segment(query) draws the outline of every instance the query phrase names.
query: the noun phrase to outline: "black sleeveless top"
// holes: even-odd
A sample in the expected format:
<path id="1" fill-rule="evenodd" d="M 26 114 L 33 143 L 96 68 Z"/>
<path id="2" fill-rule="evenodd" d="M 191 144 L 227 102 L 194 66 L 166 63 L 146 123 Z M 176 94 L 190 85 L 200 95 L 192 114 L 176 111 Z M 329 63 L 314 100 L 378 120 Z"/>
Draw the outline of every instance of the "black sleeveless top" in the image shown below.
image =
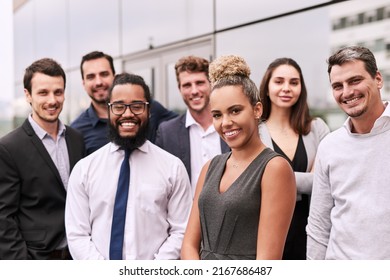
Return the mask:
<path id="1" fill-rule="evenodd" d="M 289 158 L 283 151 L 276 143 L 273 139 L 271 139 L 275 152 L 276 152 L 285 157 L 291 165 L 294 171 L 297 172 L 306 172 L 307 168 L 308 160 L 306 150 L 303 141 L 302 135 L 299 135 L 299 137 L 297 147 L 292 161 Z"/>
<path id="2" fill-rule="evenodd" d="M 307 218 L 309 214 L 309 196 L 304 194 L 300 194 L 301 198 L 296 204 L 292 220 L 290 226 L 285 245 L 283 255 L 283 260 L 302 260 L 306 259 L 306 245 L 307 241 L 305 228 L 307 224 Z M 306 172 L 308 162 L 306 150 L 303 141 L 302 135 L 299 135 L 299 138 L 295 154 L 292 160 L 289 159 L 276 143 L 272 140 L 273 145 L 275 151 L 285 157 L 291 165 L 295 172 Z"/>
<path id="3" fill-rule="evenodd" d="M 247 168 L 232 184 L 224 193 L 220 193 L 220 182 L 225 169 L 226 163 L 231 154 L 231 152 L 214 157 L 211 162 L 205 178 L 205 182 L 198 203 L 200 216 L 202 239 L 200 259 L 255 259 L 256 257 L 258 226 L 260 213 L 261 191 L 260 184 L 264 170 L 269 160 L 279 155 L 271 149 L 266 148 L 253 160 Z"/>

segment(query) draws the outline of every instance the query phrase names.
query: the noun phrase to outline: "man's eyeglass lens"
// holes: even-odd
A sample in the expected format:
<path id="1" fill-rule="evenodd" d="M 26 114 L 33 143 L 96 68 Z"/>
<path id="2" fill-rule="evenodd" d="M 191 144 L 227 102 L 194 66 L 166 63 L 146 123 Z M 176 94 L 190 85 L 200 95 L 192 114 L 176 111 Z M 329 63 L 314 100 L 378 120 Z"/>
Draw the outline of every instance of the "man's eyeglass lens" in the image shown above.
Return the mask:
<path id="1" fill-rule="evenodd" d="M 109 103 L 109 105 L 111 108 L 112 113 L 116 115 L 121 115 L 126 112 L 127 107 L 129 107 L 131 112 L 135 115 L 141 114 L 144 112 L 146 105 L 150 104 L 147 102 L 141 102 L 139 103 L 132 103 L 130 104 L 114 103 L 115 104 Z"/>

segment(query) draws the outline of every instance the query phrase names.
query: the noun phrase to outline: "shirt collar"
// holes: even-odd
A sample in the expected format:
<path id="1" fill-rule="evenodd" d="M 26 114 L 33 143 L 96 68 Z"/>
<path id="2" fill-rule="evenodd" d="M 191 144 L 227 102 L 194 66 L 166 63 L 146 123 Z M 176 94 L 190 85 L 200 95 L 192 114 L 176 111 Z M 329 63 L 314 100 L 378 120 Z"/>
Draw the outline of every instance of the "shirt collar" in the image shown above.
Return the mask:
<path id="1" fill-rule="evenodd" d="M 91 122 L 94 128 L 99 122 L 103 122 L 106 123 L 107 121 L 107 119 L 99 118 L 92 104 L 92 102 L 90 106 L 87 110 L 87 113 L 90 118 Z"/>
<path id="2" fill-rule="evenodd" d="M 385 109 L 381 116 L 376 120 L 369 134 L 375 134 L 380 133 L 386 130 L 390 129 L 390 121 L 389 123 L 390 117 L 390 106 L 388 106 L 389 102 L 385 101 L 384 103 L 385 107 Z M 353 133 L 351 130 L 352 126 L 351 119 L 349 116 L 346 121 L 345 121 L 343 125 L 350 135 L 351 134 L 355 135 L 359 135 L 361 134 Z"/>
<path id="3" fill-rule="evenodd" d="M 28 119 L 34 131 L 39 138 L 40 139 L 42 140 L 48 133 L 32 118 L 32 114 L 31 113 L 28 117 Z M 66 128 L 64 124 L 58 119 L 58 136 L 64 136 L 65 134 Z"/>
<path id="4" fill-rule="evenodd" d="M 148 152 L 150 148 L 150 144 L 152 144 L 148 141 L 150 140 L 146 140 L 144 144 L 137 148 L 139 150 L 144 153 L 148 153 Z M 110 142 L 109 145 L 110 145 L 109 149 L 111 153 L 113 153 L 121 150 L 121 147 L 112 142 Z"/>
<path id="5" fill-rule="evenodd" d="M 198 125 L 198 124 L 193 117 L 189 111 L 190 110 L 186 110 L 186 120 L 185 127 L 187 128 L 193 125 Z"/>
<path id="6" fill-rule="evenodd" d="M 202 126 L 195 120 L 189 111 L 188 109 L 186 112 L 186 118 L 185 127 L 188 128 L 195 125 L 196 126 L 197 126 L 203 130 Z M 207 135 L 216 132 L 216 131 L 213 124 L 211 124 L 205 132 L 204 130 L 205 135 Z"/>

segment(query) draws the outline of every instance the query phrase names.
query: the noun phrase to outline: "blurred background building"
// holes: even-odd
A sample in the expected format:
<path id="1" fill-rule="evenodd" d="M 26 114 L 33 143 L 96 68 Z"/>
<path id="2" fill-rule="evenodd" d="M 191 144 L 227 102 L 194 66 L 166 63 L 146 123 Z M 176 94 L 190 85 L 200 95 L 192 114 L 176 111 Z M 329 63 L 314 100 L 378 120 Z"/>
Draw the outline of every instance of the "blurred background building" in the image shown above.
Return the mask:
<path id="1" fill-rule="evenodd" d="M 0 106 L 0 137 L 21 123 L 30 111 L 24 97 L 22 80 L 25 68 L 39 58 L 50 57 L 61 63 L 67 74 L 66 101 L 61 119 L 68 124 L 89 105 L 89 98 L 83 89 L 79 65 L 83 55 L 96 49 L 114 56 L 117 73 L 126 71 L 139 74 L 145 78 L 151 88 L 155 98 L 172 110 L 181 111 L 185 106 L 178 92 L 173 63 L 182 56 L 191 54 L 205 57 L 211 60 L 221 55 L 230 54 L 240 55 L 246 59 L 252 70 L 251 77 L 258 85 L 268 64 L 277 57 L 291 57 L 301 65 L 309 95 L 309 105 L 313 114 L 322 116 L 332 129 L 339 127 L 345 119 L 345 115 L 338 109 L 331 94 L 326 67 L 326 60 L 333 51 L 342 46 L 354 44 L 368 46 L 375 54 L 386 83 L 382 93 L 384 99 L 390 99 L 390 0 L 364 0 L 342 1 L 307 0 L 277 0 L 269 1 L 247 0 L 92 0 L 14 0 L 10 9 L 4 3 L 11 0 L 3 0 L 0 9 L 6 6 L 12 25 L 11 35 L 7 37 L 13 50 L 0 50 L 8 60 L 0 61 L 0 69 L 13 72 L 7 80 L 12 79 L 11 89 L 1 93 Z"/>

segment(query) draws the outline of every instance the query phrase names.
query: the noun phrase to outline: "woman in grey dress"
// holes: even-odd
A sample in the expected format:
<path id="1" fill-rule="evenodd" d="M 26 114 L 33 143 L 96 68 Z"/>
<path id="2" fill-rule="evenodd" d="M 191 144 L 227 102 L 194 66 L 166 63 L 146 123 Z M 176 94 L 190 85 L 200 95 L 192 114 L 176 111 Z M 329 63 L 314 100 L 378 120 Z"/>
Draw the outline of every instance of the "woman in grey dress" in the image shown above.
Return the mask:
<path id="1" fill-rule="evenodd" d="M 182 259 L 280 259 L 282 254 L 296 199 L 296 188 L 294 174 L 288 161 L 264 145 L 261 141 L 258 132 L 258 125 L 262 110 L 262 106 L 256 86 L 249 77 L 250 71 L 246 63 L 240 56 L 223 56 L 211 63 L 209 72 L 212 89 L 210 100 L 214 126 L 222 138 L 231 148 L 231 152 L 217 156 L 205 164 L 199 177 L 193 205 L 183 242 L 181 255 Z"/>

